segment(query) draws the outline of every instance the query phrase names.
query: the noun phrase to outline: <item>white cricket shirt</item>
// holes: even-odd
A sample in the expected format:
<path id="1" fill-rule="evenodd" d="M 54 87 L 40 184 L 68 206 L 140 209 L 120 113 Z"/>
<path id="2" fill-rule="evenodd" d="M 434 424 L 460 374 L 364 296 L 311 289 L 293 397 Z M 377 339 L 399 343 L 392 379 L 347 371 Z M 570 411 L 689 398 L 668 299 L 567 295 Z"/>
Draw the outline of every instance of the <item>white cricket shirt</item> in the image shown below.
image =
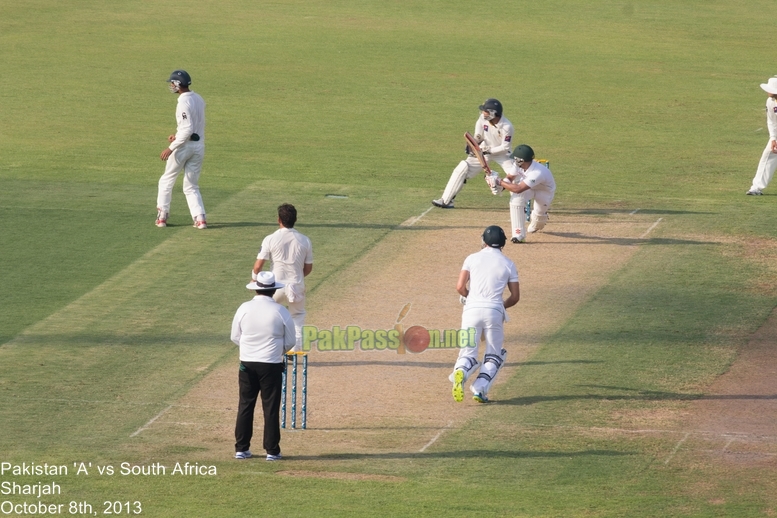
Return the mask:
<path id="1" fill-rule="evenodd" d="M 465 309 L 473 307 L 485 307 L 504 310 L 503 295 L 508 282 L 519 282 L 519 277 L 515 263 L 496 248 L 486 247 L 478 252 L 470 255 L 464 261 L 462 268 L 470 273 L 469 288 Z"/>
<path id="2" fill-rule="evenodd" d="M 777 140 L 777 100 L 771 97 L 768 97 L 766 102 L 767 122 L 767 126 L 769 134 L 771 140 Z"/>
<path id="3" fill-rule="evenodd" d="M 231 339 L 240 349 L 240 361 L 271 363 L 282 363 L 284 353 L 293 348 L 296 343 L 295 327 L 288 310 L 270 297 L 263 295 L 257 295 L 253 299 L 242 304 L 238 309 L 233 319 L 231 334 Z"/>
<path id="4" fill-rule="evenodd" d="M 278 282 L 289 284 L 304 285 L 304 277 L 303 268 L 305 264 L 313 264 L 313 258 L 312 245 L 309 239 L 295 229 L 280 228 L 264 238 L 257 259 L 272 260 L 272 270 Z"/>
<path id="5" fill-rule="evenodd" d="M 514 129 L 513 125 L 506 117 L 502 116 L 498 123 L 494 125 L 484 119 L 482 113 L 476 122 L 474 135 L 477 140 L 483 139 L 490 148 L 489 153 L 493 155 L 502 154 L 509 154 L 511 151 L 511 146 Z"/>
<path id="6" fill-rule="evenodd" d="M 554 193 L 556 189 L 555 181 L 551 172 L 546 166 L 536 161 L 532 161 L 532 163 L 524 173 L 522 180 L 527 186 L 536 191 L 545 191 L 550 193 Z"/>
<path id="7" fill-rule="evenodd" d="M 179 95 L 176 110 L 177 129 L 175 139 L 169 146 L 170 150 L 174 150 L 188 142 L 192 134 L 196 133 L 200 138 L 198 142 L 204 145 L 205 133 L 205 103 L 203 99 L 199 94 L 190 91 Z"/>

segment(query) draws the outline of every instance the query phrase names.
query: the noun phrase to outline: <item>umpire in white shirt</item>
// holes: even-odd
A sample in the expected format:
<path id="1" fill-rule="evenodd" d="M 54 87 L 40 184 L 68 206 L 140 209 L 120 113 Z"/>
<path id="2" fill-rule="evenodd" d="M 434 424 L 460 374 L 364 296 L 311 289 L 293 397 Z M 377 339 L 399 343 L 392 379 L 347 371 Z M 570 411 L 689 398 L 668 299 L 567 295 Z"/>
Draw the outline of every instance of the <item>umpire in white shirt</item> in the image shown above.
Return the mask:
<path id="1" fill-rule="evenodd" d="M 287 309 L 273 300 L 276 290 L 283 288 L 283 284 L 277 283 L 273 273 L 265 271 L 258 274 L 257 279 L 246 285 L 247 289 L 256 290 L 256 296 L 239 307 L 233 319 L 231 334 L 231 340 L 240 348 L 239 385 L 239 403 L 235 431 L 235 459 L 251 458 L 250 444 L 253 433 L 254 412 L 258 396 L 261 395 L 264 423 L 263 446 L 267 454 L 266 460 L 272 461 L 281 459 L 279 413 L 282 393 L 283 357 L 295 344 L 295 331 L 294 324 Z"/>

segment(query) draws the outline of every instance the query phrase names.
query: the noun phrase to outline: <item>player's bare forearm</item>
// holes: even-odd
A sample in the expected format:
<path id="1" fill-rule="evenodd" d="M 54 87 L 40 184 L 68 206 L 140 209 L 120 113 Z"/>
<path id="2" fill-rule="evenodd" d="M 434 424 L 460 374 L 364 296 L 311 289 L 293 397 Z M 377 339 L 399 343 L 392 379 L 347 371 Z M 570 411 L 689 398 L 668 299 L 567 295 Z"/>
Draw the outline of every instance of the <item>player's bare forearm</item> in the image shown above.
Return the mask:
<path id="1" fill-rule="evenodd" d="M 506 181 L 507 178 L 501 180 L 501 184 L 504 189 L 517 194 L 521 193 L 530 189 L 528 185 L 523 182 L 516 184 L 511 181 Z"/>
<path id="2" fill-rule="evenodd" d="M 470 276 L 469 275 L 469 271 L 465 270 L 461 270 L 459 278 L 457 284 L 457 292 L 464 297 L 468 297 L 469 291 L 467 285 L 469 281 Z"/>
<path id="3" fill-rule="evenodd" d="M 262 269 L 265 262 L 265 260 L 261 259 L 257 259 L 253 268 L 253 272 L 254 274 L 258 274 Z"/>
<path id="4" fill-rule="evenodd" d="M 303 277 L 305 277 L 309 275 L 312 271 L 313 267 L 313 264 L 311 264 L 306 263 L 303 267 Z"/>
<path id="5" fill-rule="evenodd" d="M 508 282 L 508 288 L 510 295 L 504 302 L 505 309 L 509 308 L 517 304 L 520 299 L 520 295 L 519 282 Z"/>

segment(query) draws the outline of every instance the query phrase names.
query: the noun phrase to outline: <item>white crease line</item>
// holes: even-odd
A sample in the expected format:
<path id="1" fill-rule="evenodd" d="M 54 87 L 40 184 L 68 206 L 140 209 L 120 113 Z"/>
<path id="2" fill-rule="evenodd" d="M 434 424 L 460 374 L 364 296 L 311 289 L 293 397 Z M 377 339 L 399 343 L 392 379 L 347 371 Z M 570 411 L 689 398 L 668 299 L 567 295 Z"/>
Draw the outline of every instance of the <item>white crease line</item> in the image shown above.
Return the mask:
<path id="1" fill-rule="evenodd" d="M 174 406 L 170 405 L 163 410 L 150 420 L 143 426 L 130 435 L 131 438 L 136 436 L 146 429 L 152 424 L 160 417 L 168 411 Z"/>
<path id="2" fill-rule="evenodd" d="M 724 446 L 722 451 L 725 453 L 728 448 L 732 442 L 733 442 L 737 439 L 735 438 L 730 438 L 728 442 Z"/>
<path id="3" fill-rule="evenodd" d="M 450 429 L 453 423 L 453 421 L 449 421 L 448 425 L 442 429 L 424 446 L 418 452 L 422 453 L 435 442 L 439 439 L 442 434 L 448 429 Z"/>
<path id="4" fill-rule="evenodd" d="M 630 215 L 634 215 L 635 214 L 640 210 L 642 209 L 638 208 L 636 209 L 630 213 Z"/>
<path id="5" fill-rule="evenodd" d="M 681 446 L 687 439 L 690 435 L 690 433 L 686 433 L 684 437 L 677 443 L 675 447 L 670 454 L 669 457 L 665 460 L 664 464 L 667 465 L 672 458 L 677 452 Z"/>
<path id="6" fill-rule="evenodd" d="M 412 217 L 399 225 L 402 227 L 407 227 L 412 226 L 419 221 L 430 211 L 435 207 L 432 207 L 434 206 L 430 207 L 425 211 L 423 213 L 416 217 Z"/>
<path id="7" fill-rule="evenodd" d="M 640 235 L 640 239 L 642 239 L 646 237 L 662 220 L 664 218 L 659 218 L 641 237 Z"/>

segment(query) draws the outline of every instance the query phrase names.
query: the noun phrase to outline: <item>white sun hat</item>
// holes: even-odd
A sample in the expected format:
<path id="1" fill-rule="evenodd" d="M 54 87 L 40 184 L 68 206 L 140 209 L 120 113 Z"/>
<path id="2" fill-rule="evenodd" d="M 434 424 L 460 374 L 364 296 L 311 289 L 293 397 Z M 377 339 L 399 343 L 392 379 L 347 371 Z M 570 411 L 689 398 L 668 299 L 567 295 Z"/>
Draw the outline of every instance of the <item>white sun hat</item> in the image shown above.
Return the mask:
<path id="1" fill-rule="evenodd" d="M 277 283 L 274 274 L 269 271 L 262 271 L 257 274 L 257 279 L 246 285 L 246 288 L 250 290 L 267 291 L 283 288 L 285 284 Z"/>
<path id="2" fill-rule="evenodd" d="M 765 91 L 770 94 L 777 95 L 777 77 L 771 77 L 766 84 L 761 84 L 760 87 Z"/>

